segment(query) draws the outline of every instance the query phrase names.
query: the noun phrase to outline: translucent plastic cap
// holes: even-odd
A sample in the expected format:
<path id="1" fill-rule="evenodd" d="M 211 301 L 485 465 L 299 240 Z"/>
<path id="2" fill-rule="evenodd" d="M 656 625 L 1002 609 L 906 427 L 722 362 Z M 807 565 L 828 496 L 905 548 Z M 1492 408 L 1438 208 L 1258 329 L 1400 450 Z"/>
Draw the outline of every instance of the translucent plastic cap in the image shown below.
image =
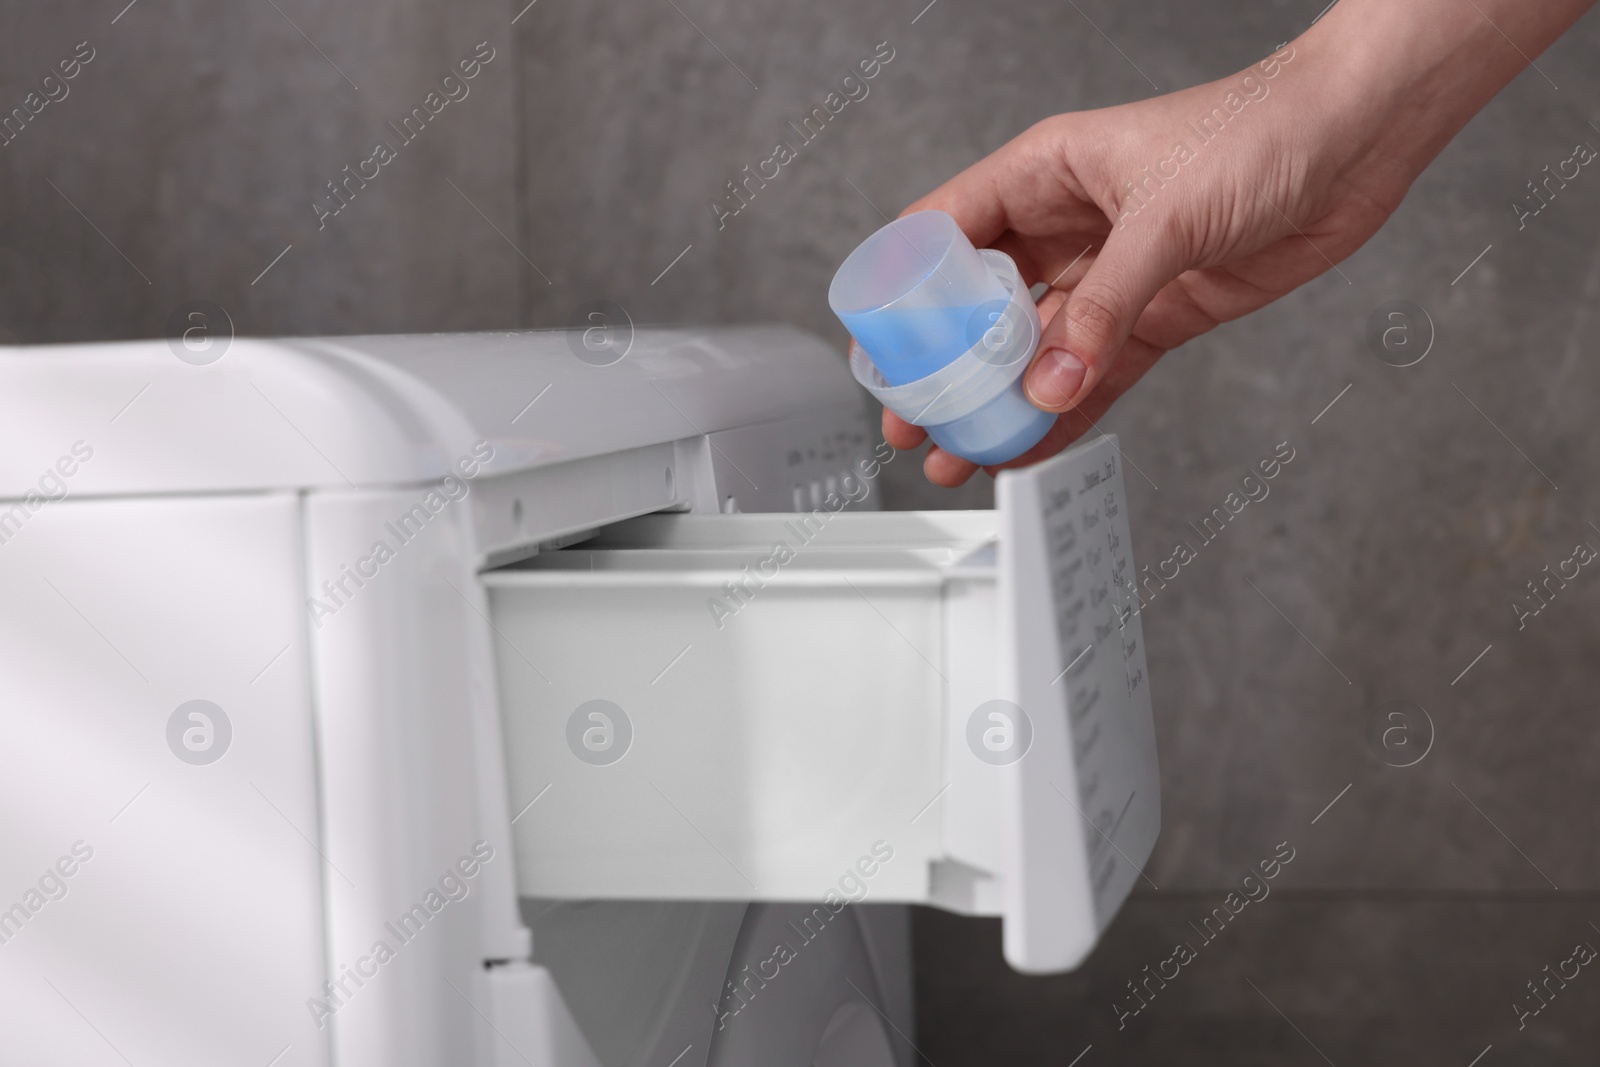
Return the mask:
<path id="1" fill-rule="evenodd" d="M 989 322 L 984 310 L 1004 306 L 1009 297 L 986 262 L 949 215 L 941 211 L 921 211 L 896 219 L 873 234 L 854 250 L 834 275 L 829 292 L 829 305 L 890 384 L 902 385 L 933 374 L 965 353 Z"/>

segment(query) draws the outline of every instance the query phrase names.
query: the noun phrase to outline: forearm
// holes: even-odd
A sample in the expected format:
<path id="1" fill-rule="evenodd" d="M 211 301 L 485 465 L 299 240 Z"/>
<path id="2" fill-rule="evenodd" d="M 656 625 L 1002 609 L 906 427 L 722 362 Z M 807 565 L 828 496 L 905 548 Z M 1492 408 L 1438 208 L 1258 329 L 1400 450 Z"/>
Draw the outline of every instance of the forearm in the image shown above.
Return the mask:
<path id="1" fill-rule="evenodd" d="M 1334 137 L 1374 166 L 1392 167 L 1407 185 L 1479 110 L 1592 6 L 1595 0 L 1341 0 L 1295 43 L 1305 107 L 1325 117 L 1324 124 L 1307 124 L 1306 136 Z"/>

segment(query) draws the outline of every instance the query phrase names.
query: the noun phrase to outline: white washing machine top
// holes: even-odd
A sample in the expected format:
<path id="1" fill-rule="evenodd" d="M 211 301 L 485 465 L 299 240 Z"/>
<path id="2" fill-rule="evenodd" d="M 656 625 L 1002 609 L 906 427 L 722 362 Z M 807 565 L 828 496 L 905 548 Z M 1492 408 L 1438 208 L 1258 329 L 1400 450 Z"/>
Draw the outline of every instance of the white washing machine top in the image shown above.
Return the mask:
<path id="1" fill-rule="evenodd" d="M 211 363 L 191 365 L 163 340 L 0 347 L 0 499 L 24 497 L 74 441 L 84 441 L 96 454 L 70 476 L 73 493 L 103 495 L 415 484 L 445 477 L 481 441 L 493 447 L 485 473 L 504 474 L 767 422 L 804 412 L 866 405 L 838 355 L 814 337 L 785 326 L 712 330 L 641 328 L 597 362 L 574 333 L 562 331 L 233 340 Z"/>

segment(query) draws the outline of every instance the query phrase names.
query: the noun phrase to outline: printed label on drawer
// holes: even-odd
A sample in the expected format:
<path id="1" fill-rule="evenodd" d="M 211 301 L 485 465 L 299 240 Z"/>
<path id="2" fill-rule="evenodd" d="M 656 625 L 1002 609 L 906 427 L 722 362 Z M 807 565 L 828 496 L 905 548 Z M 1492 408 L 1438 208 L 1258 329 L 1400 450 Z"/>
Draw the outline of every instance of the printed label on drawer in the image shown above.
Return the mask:
<path id="1" fill-rule="evenodd" d="M 1041 739 L 1020 766 L 1015 787 L 1019 830 L 1014 853 L 1024 874 L 1022 894 L 1040 921 L 1032 922 L 1034 965 L 1064 961 L 1083 926 L 1103 930 L 1141 873 L 1159 828 L 1159 792 L 1143 633 L 1134 592 L 1135 575 L 1120 455 L 1114 439 L 1103 437 L 1040 465 L 1002 475 L 999 493 L 1004 528 L 1002 578 L 1011 693 L 1035 721 Z"/>
<path id="2" fill-rule="evenodd" d="M 1097 921 L 1103 926 L 1120 902 L 1118 866 L 1132 866 L 1117 850 L 1122 823 L 1137 797 L 1137 784 L 1124 782 L 1124 773 L 1102 773 L 1101 750 L 1141 740 L 1126 736 L 1132 698 L 1144 687 L 1145 661 L 1141 623 L 1131 605 L 1133 576 L 1119 455 L 1105 447 L 1095 461 L 1076 464 L 1052 478 L 1042 512 L 1056 614 L 1059 661 L 1066 664 L 1052 685 L 1066 687 L 1080 813 L 1096 831 L 1086 838 Z M 1118 752 L 1109 752 L 1107 763 L 1122 764 Z"/>

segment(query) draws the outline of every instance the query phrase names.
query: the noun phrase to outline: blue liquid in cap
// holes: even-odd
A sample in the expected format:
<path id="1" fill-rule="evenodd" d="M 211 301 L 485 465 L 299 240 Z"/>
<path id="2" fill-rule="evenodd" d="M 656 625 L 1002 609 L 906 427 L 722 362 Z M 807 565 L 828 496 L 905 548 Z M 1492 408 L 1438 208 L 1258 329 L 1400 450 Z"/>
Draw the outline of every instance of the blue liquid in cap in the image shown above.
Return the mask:
<path id="1" fill-rule="evenodd" d="M 958 358 L 971 348 L 994 317 L 992 311 L 979 323 L 977 316 L 987 305 L 951 307 L 888 308 L 853 314 L 841 313 L 837 315 L 890 385 L 904 385 L 934 374 Z"/>
<path id="2" fill-rule="evenodd" d="M 1038 318 L 1026 304 L 1026 291 L 1012 261 L 1002 253 L 979 253 L 947 213 L 923 210 L 902 217 L 875 232 L 848 256 L 830 282 L 828 303 L 876 370 L 875 376 L 862 373 L 863 384 L 903 419 L 922 420 L 931 438 L 949 452 L 981 464 L 1000 464 L 1024 453 L 1047 434 L 1056 417 L 1029 404 L 1022 385 L 1023 364 L 1038 341 Z M 935 376 L 971 352 L 979 364 L 949 383 Z"/>

